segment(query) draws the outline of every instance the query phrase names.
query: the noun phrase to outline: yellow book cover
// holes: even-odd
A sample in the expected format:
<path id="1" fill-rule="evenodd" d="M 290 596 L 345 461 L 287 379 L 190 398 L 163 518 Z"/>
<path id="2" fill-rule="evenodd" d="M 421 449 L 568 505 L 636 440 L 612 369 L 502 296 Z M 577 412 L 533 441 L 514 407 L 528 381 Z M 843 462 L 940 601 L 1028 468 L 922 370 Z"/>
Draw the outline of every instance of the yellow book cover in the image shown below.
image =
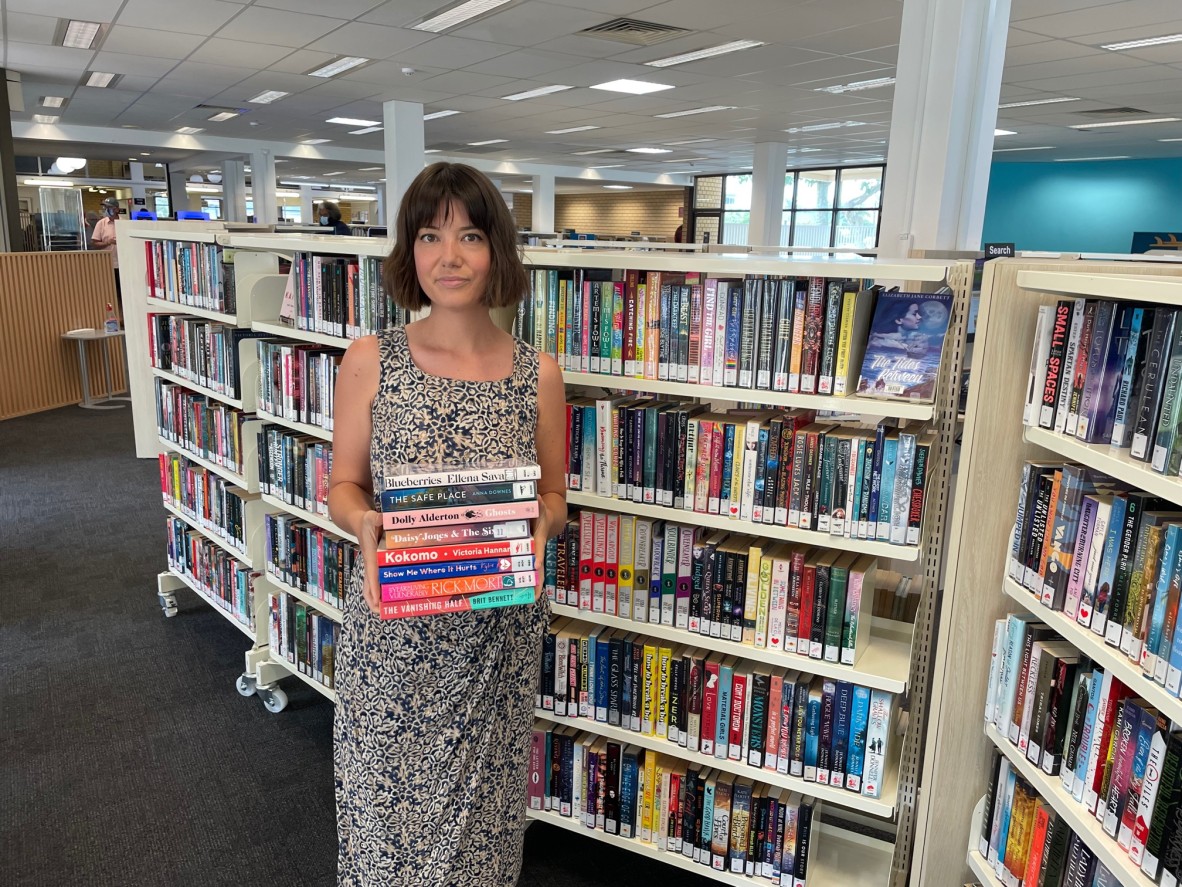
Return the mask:
<path id="1" fill-rule="evenodd" d="M 1144 545 L 1143 557 L 1136 557 L 1130 583 L 1129 594 L 1124 616 L 1124 630 L 1122 634 L 1122 651 L 1129 653 L 1124 640 L 1126 632 L 1130 640 L 1140 641 L 1143 636 L 1142 628 L 1144 611 L 1150 600 L 1156 577 L 1156 570 L 1163 534 L 1163 527 L 1159 525 L 1150 525 L 1146 530 L 1143 523 Z M 1138 658 L 1140 650 L 1138 643 L 1137 648 Z"/>
<path id="2" fill-rule="evenodd" d="M 757 539 L 751 539 L 747 553 L 748 557 L 747 562 L 746 583 L 742 621 L 742 643 L 754 646 L 757 628 L 761 579 L 760 572 L 763 550 L 763 542 Z"/>
<path id="3" fill-rule="evenodd" d="M 657 694 L 657 648 L 653 645 L 646 644 L 643 649 L 643 704 L 642 733 L 649 735 L 654 734 L 656 729 Z"/>
<path id="4" fill-rule="evenodd" d="M 1035 809 L 1034 795 L 1020 780 L 1015 787 L 1004 860 L 1006 867 L 1013 876 L 1019 880 L 1024 877 L 1032 834 L 1032 820 Z"/>
<path id="5" fill-rule="evenodd" d="M 855 301 L 857 296 L 857 292 L 846 290 L 842 296 L 839 330 L 834 373 L 835 383 L 834 394 L 846 394 L 845 383 L 849 375 L 851 356 Z"/>
<path id="6" fill-rule="evenodd" d="M 670 665 L 672 654 L 671 648 L 661 646 L 658 650 L 659 682 L 659 687 L 656 729 L 656 734 L 661 738 L 667 738 L 668 731 Z"/>
<path id="7" fill-rule="evenodd" d="M 654 380 L 658 378 L 658 368 L 660 325 L 660 306 L 661 272 L 648 272 L 646 288 L 646 316 L 644 362 L 644 378 Z"/>
<path id="8" fill-rule="evenodd" d="M 743 487 L 743 459 L 745 452 L 746 422 L 735 422 L 735 429 L 733 443 L 732 471 L 728 505 L 728 515 L 733 518 L 739 517 Z"/>
<path id="9" fill-rule="evenodd" d="M 761 554 L 758 570 L 758 593 L 756 613 L 756 624 L 754 638 L 754 646 L 758 648 L 768 648 L 768 632 L 770 616 L 771 592 L 771 584 L 773 568 L 773 558 Z"/>
<path id="10" fill-rule="evenodd" d="M 636 324 L 634 332 L 635 344 L 634 377 L 643 378 L 646 354 L 647 322 L 648 311 L 647 300 L 647 287 L 645 283 L 639 283 L 636 288 Z"/>
<path id="11" fill-rule="evenodd" d="M 557 324 L 556 335 L 556 351 L 560 366 L 565 367 L 566 345 L 566 310 L 568 294 L 568 285 L 570 281 L 566 279 L 559 279 L 558 286 Z"/>
<path id="12" fill-rule="evenodd" d="M 633 610 L 635 539 L 636 516 L 621 515 L 619 519 L 619 536 L 618 569 L 617 573 L 618 585 L 617 615 L 623 618 L 631 618 Z"/>

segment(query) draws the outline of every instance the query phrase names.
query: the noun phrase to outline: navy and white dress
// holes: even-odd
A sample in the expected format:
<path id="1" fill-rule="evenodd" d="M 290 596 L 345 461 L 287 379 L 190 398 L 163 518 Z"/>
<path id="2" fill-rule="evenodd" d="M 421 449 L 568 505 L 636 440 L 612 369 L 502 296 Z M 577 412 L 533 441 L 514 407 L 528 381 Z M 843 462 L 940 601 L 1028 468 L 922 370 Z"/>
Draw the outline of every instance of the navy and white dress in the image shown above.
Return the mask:
<path id="1" fill-rule="evenodd" d="M 529 746 L 543 635 L 550 611 L 544 595 L 537 604 L 473 612 L 384 621 L 371 614 L 363 598 L 361 570 L 349 588 L 336 665 L 338 702 L 334 727 L 340 887 L 509 887 L 515 883 L 521 866 Z M 455 462 L 509 458 L 534 460 L 539 363 L 536 351 L 517 340 L 510 377 L 481 383 L 427 375 L 413 363 L 403 329 L 380 333 L 380 383 L 372 408 L 371 464 L 375 491 L 381 489 L 381 470 L 386 464 Z"/>

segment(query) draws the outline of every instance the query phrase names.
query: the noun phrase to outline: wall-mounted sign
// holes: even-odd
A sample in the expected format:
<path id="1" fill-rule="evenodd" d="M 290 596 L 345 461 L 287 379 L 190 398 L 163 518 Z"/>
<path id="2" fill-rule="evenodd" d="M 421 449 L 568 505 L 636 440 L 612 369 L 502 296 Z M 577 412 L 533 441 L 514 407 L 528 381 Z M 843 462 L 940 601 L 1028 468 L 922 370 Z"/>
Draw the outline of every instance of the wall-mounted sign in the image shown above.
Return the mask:
<path id="1" fill-rule="evenodd" d="M 985 259 L 991 259 L 1015 256 L 1015 243 L 986 243 L 984 246 Z"/>

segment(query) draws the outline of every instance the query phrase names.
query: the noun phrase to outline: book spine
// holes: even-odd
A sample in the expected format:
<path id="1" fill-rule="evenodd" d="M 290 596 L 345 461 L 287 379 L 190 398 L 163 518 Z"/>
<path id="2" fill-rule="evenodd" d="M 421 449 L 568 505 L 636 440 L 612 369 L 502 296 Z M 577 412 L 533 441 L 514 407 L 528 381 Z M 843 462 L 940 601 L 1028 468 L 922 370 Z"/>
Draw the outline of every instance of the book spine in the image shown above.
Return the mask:
<path id="1" fill-rule="evenodd" d="M 422 487 L 500 483 L 519 481 L 536 480 L 541 477 L 541 468 L 535 464 L 523 463 L 509 467 L 498 468 L 494 467 L 465 469 L 460 468 L 409 474 L 385 475 L 383 481 L 383 490 L 404 490 Z"/>
<path id="2" fill-rule="evenodd" d="M 535 599 L 535 589 L 530 587 L 463 596 L 396 601 L 382 601 L 380 615 L 382 619 L 394 619 L 482 610 L 533 603 Z"/>

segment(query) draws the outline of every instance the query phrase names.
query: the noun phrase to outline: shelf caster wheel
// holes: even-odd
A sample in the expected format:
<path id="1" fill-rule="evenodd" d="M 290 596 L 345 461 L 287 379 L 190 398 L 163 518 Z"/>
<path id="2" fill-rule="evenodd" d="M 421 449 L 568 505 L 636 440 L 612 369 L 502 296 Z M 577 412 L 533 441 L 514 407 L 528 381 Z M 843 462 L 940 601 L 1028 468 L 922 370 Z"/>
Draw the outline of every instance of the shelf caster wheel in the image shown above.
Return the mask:
<path id="1" fill-rule="evenodd" d="M 161 608 L 163 613 L 166 618 L 171 618 L 177 615 L 178 612 L 176 599 L 174 595 L 159 594 L 158 596 Z"/>
<path id="2" fill-rule="evenodd" d="M 280 688 L 276 688 L 258 692 L 262 698 L 265 708 L 272 713 L 278 713 L 284 710 L 288 703 L 288 695 Z"/>
<path id="3" fill-rule="evenodd" d="M 253 697 L 256 693 L 256 679 L 244 673 L 236 681 L 236 689 L 239 694 L 244 697 Z"/>

